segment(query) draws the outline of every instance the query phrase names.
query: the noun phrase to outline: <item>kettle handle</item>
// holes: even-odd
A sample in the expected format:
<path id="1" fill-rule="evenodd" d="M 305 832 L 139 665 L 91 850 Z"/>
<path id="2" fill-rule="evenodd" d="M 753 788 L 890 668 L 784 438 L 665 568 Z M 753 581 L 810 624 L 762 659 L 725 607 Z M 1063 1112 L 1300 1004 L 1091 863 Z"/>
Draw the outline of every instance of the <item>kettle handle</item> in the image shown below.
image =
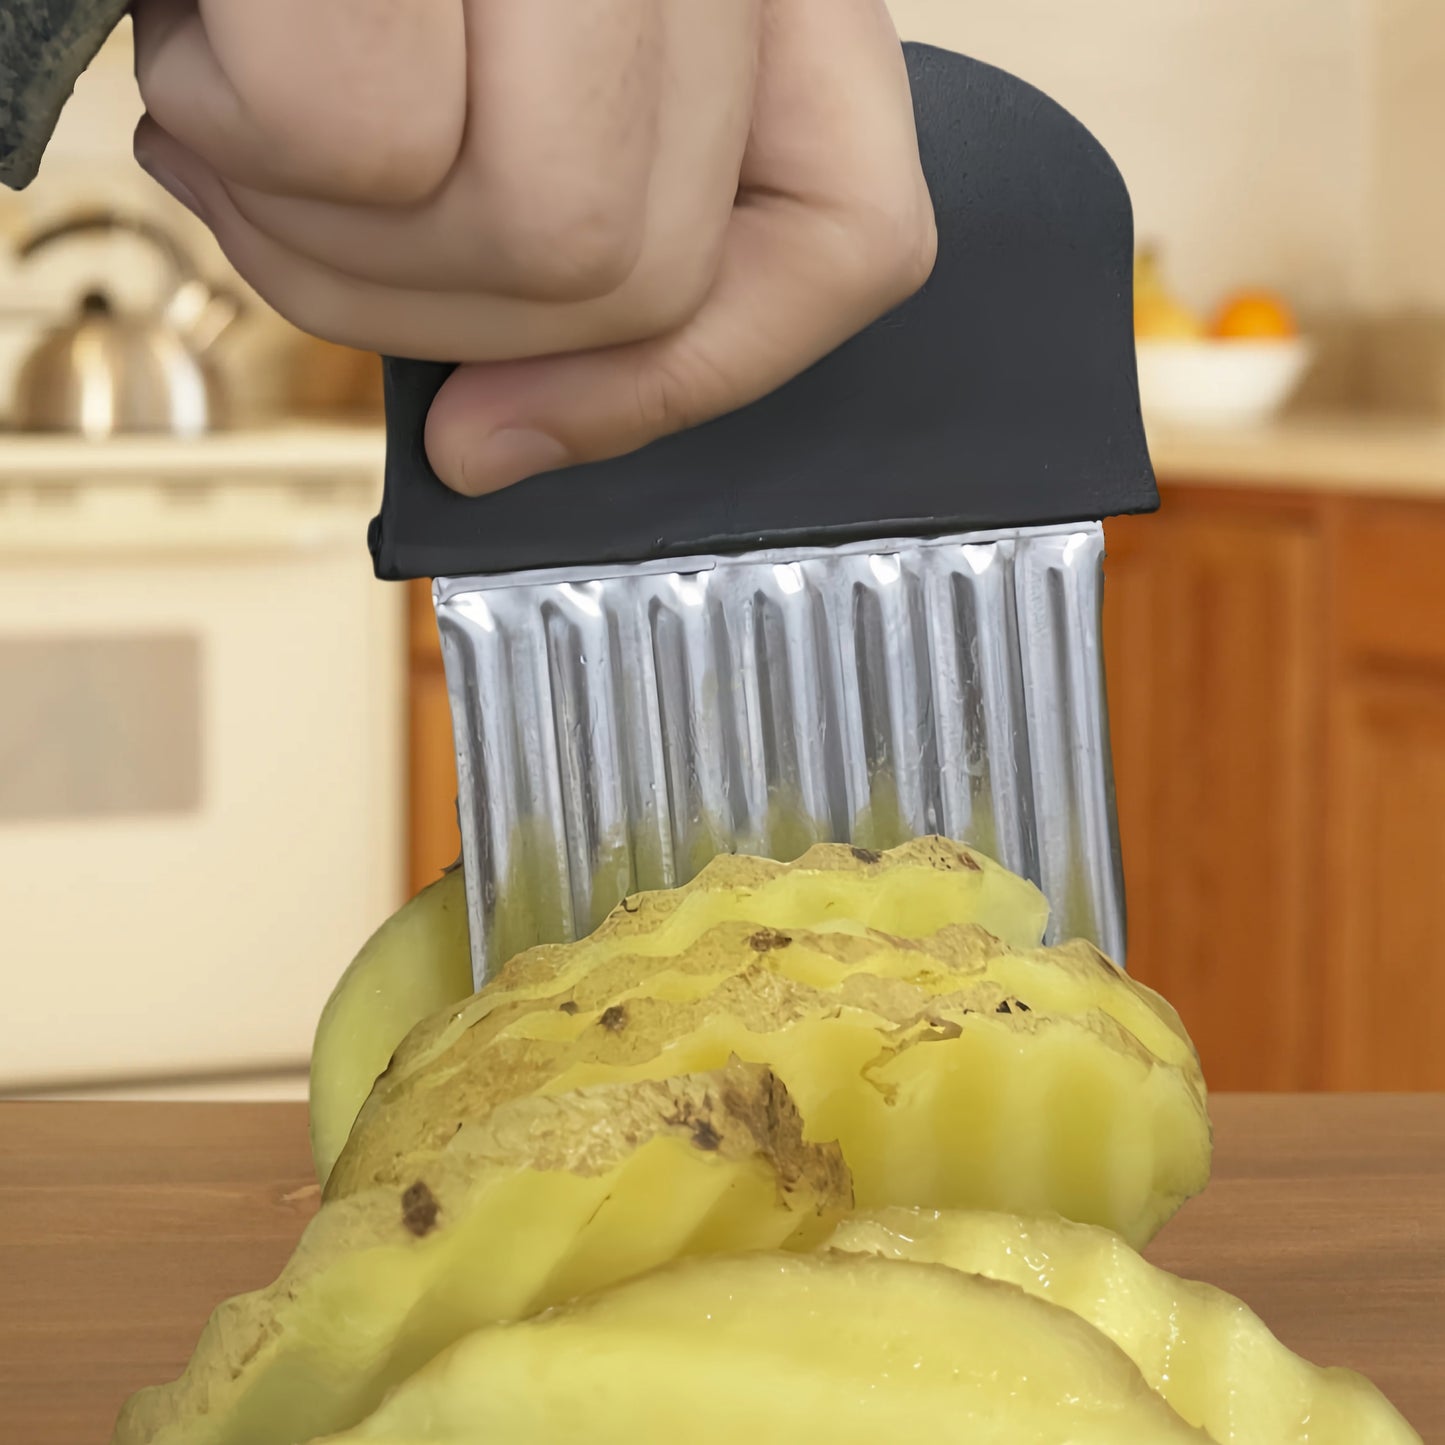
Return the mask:
<path id="1" fill-rule="evenodd" d="M 78 213 L 41 229 L 22 241 L 16 255 L 23 260 L 63 239 L 80 234 L 102 232 L 121 232 L 135 235 L 147 241 L 164 256 L 172 271 L 177 284 L 197 278 L 199 274 L 193 259 L 178 242 L 161 227 L 143 218 L 107 209 L 98 209 Z"/>

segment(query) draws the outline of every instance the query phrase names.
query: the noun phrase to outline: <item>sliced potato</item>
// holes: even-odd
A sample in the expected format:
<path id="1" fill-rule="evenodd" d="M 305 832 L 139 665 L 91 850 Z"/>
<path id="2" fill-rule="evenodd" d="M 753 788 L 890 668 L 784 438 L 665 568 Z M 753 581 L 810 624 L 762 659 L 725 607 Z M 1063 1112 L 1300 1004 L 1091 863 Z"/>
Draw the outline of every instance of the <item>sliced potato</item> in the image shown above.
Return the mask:
<path id="1" fill-rule="evenodd" d="M 944 838 L 915 839 L 884 853 L 835 844 L 816 844 L 794 862 L 784 864 L 759 857 L 724 855 L 713 858 L 689 883 L 674 889 L 644 892 L 624 900 L 589 936 L 571 944 L 542 944 L 512 958 L 491 982 L 484 1002 L 479 998 L 452 1012 L 443 1010 L 407 1038 L 392 1068 L 395 1079 L 447 1047 L 485 1011 L 551 996 L 616 958 L 670 958 L 684 951 L 716 925 L 741 919 L 766 929 L 875 929 L 905 938 L 924 937 L 948 925 L 975 924 L 1006 943 L 1025 949 L 1041 943 L 1048 918 L 1048 903 L 1037 887 L 972 849 Z"/>
<path id="2" fill-rule="evenodd" d="M 940 1268 L 842 1256 L 812 1258 L 765 1254 L 691 1261 L 665 1269 L 527 1322 L 484 1330 L 459 1343 L 401 1387 L 363 1424 L 332 1443 L 390 1442 L 394 1445 L 732 1445 L 799 1445 L 799 1441 L 851 1445 L 925 1441 L 945 1445 L 1198 1445 L 1208 1437 L 1181 1420 L 1149 1386 L 1122 1351 L 1076 1316 L 1012 1286 Z"/>
<path id="3" fill-rule="evenodd" d="M 1420 1445 L 1420 1436 L 1366 1378 L 1346 1369 L 1317 1367 L 1288 1350 L 1244 1303 L 1209 1285 L 1179 1278 L 1150 1264 L 1113 1233 L 1059 1219 L 1029 1218 L 986 1212 L 935 1212 L 897 1208 L 848 1218 L 828 1243 L 835 1250 L 941 1265 L 1011 1283 L 1074 1312 L 1113 1340 L 1179 1415 L 1228 1445 L 1276 1445 L 1283 1441 L 1309 1441 L 1311 1445 Z"/>
<path id="4" fill-rule="evenodd" d="M 466 999 L 473 991 L 466 903 L 462 873 L 458 868 L 421 891 L 374 933 L 337 983 L 319 1019 L 310 1064 L 310 1137 L 318 1180 L 324 1184 L 365 1099 L 401 1041 L 416 1024 L 447 1005 Z"/>
<path id="5" fill-rule="evenodd" d="M 226 1302 L 213 1315 L 182 1378 L 170 1385 L 141 1391 L 125 1405 L 114 1438 L 117 1445 L 289 1445 L 355 1425 L 394 1387 L 460 1336 L 486 1323 L 520 1317 L 691 1253 L 810 1247 L 833 1226 L 850 1201 L 849 1179 L 836 1148 L 805 1144 L 795 1108 L 774 1076 L 760 1066 L 735 1064 L 713 1073 L 518 1100 L 454 1131 L 447 1150 L 417 1162 L 402 1182 L 324 1204 L 280 1278 L 267 1289 Z"/>
<path id="6" fill-rule="evenodd" d="M 1194 1049 L 1172 1008 L 1086 945 L 1016 951 L 977 927 L 946 927 L 926 938 L 906 939 L 861 928 L 785 931 L 748 920 L 716 925 L 675 953 L 612 954 L 587 971 L 559 967 L 560 991 L 518 998 L 504 976 L 446 1019 L 465 1021 L 443 1048 L 443 1029 L 424 1024 L 433 1041 L 423 1050 L 406 1045 L 369 1098 L 327 1186 L 330 1198 L 400 1180 L 397 1161 L 446 1145 L 449 1131 L 519 1095 L 715 1068 L 734 1056 L 771 1065 L 802 1111 L 807 1138 L 840 1141 L 861 1207 L 897 1204 L 1052 1212 L 1113 1228 L 1140 1245 L 1208 1178 L 1212 1146 L 1204 1084 Z"/>

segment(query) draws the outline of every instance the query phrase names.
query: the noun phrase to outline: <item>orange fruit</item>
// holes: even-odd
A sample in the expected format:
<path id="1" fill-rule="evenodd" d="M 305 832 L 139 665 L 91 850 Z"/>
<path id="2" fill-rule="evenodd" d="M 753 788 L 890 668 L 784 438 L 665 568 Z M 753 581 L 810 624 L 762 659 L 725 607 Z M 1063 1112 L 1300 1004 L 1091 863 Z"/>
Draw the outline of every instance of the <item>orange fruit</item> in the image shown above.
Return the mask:
<path id="1" fill-rule="evenodd" d="M 1285 340 L 1298 336 L 1298 328 L 1292 309 L 1279 295 L 1265 290 L 1239 291 L 1227 298 L 1215 315 L 1210 330 L 1212 336 L 1219 339 L 1244 340 Z"/>

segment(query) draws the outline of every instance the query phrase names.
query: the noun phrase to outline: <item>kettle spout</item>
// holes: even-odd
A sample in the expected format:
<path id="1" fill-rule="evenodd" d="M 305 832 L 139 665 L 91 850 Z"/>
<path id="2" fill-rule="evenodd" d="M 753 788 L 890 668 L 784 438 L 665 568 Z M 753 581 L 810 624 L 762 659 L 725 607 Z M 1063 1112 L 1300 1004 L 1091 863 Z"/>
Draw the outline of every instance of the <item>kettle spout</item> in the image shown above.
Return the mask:
<path id="1" fill-rule="evenodd" d="M 244 312 L 246 304 L 237 293 L 224 288 L 214 288 L 198 278 L 189 278 L 177 287 L 166 303 L 164 311 L 165 320 L 182 335 L 195 353 L 203 355 Z"/>

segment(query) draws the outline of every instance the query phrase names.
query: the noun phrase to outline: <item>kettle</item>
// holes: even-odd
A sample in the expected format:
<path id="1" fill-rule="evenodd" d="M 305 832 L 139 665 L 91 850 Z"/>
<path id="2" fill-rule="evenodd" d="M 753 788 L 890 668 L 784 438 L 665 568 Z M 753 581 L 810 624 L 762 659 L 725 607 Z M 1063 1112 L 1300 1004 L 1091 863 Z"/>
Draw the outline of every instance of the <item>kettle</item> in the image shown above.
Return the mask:
<path id="1" fill-rule="evenodd" d="M 78 215 L 39 232 L 20 245 L 19 256 L 25 259 L 67 238 L 86 233 L 123 231 L 150 242 L 168 262 L 170 284 L 165 298 L 150 311 L 133 314 L 120 311 L 102 289 L 87 290 L 72 316 L 46 333 L 21 365 L 15 386 L 14 421 L 21 430 L 78 434 L 94 440 L 131 432 L 193 437 L 226 425 L 226 402 L 222 380 L 209 358 L 212 345 L 244 309 L 239 295 L 208 285 L 185 250 L 162 228 L 142 219 L 107 211 Z"/>

